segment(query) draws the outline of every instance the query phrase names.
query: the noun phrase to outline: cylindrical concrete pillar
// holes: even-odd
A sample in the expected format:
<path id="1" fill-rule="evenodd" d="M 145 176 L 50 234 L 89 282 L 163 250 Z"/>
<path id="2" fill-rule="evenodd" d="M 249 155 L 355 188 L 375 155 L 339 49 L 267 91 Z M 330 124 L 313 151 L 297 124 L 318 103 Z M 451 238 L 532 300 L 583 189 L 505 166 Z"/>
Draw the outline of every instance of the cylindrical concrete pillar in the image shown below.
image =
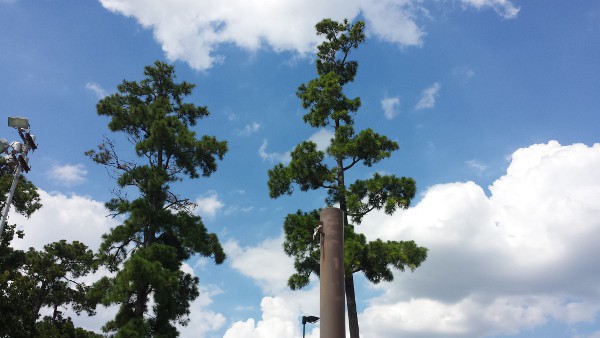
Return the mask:
<path id="1" fill-rule="evenodd" d="M 345 305 L 344 272 L 344 239 L 343 212 L 338 208 L 323 208 L 320 214 L 320 220 L 322 224 L 320 272 L 320 338 L 345 338 Z"/>

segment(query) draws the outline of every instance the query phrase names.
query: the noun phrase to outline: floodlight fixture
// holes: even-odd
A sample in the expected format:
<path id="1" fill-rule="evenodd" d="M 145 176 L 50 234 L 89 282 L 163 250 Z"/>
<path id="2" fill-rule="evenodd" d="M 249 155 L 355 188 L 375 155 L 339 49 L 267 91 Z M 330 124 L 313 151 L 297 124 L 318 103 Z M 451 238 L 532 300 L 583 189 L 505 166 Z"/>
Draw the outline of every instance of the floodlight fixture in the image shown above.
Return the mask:
<path id="1" fill-rule="evenodd" d="M 0 153 L 5 153 L 10 146 L 10 145 L 6 139 L 2 138 L 1 140 L 0 138 Z"/>
<path id="2" fill-rule="evenodd" d="M 28 161 L 29 161 L 27 157 L 21 154 L 18 157 L 18 161 L 23 171 L 25 171 L 27 174 L 31 169 L 30 165 L 29 167 Z"/>
<path id="3" fill-rule="evenodd" d="M 29 129 L 30 125 L 28 119 L 23 117 L 8 117 L 8 126 L 11 127 L 18 129 L 20 128 L 23 129 Z"/>
<path id="4" fill-rule="evenodd" d="M 23 144 L 21 142 L 15 141 L 10 144 L 11 148 L 13 148 L 13 151 L 19 153 L 23 152 Z"/>
<path id="5" fill-rule="evenodd" d="M 28 132 L 26 132 L 23 137 L 26 142 L 31 150 L 34 151 L 37 149 L 37 146 L 35 142 L 35 135 L 32 135 Z"/>

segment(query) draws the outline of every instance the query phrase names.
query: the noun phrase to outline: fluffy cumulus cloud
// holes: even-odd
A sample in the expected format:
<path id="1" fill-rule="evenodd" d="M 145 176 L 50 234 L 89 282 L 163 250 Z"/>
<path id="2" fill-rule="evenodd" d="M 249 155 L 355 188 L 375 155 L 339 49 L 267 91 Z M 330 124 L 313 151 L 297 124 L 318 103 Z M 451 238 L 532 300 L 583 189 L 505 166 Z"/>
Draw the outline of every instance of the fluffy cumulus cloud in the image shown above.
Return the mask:
<path id="1" fill-rule="evenodd" d="M 323 128 L 309 137 L 308 141 L 312 141 L 313 142 L 317 145 L 317 150 L 321 151 L 325 151 L 329 146 L 331 143 L 331 141 L 334 137 L 335 136 L 333 132 L 329 130 Z"/>
<path id="2" fill-rule="evenodd" d="M 219 198 L 217 193 L 214 191 L 210 191 L 202 196 L 197 197 L 195 201 L 196 207 L 195 205 L 194 211 L 195 213 L 204 217 L 210 218 L 214 218 L 219 210 L 223 208 L 225 205 Z"/>
<path id="3" fill-rule="evenodd" d="M 287 288 L 287 280 L 293 272 L 293 259 L 289 257 L 284 253 L 282 248 L 283 237 L 265 240 L 255 247 L 241 247 L 237 241 L 229 241 L 224 245 L 230 259 L 230 263 L 233 268 L 242 274 L 253 279 L 257 284 L 265 293 L 272 294 L 279 293 Z"/>
<path id="4" fill-rule="evenodd" d="M 87 173 L 83 164 L 67 164 L 63 165 L 53 165 L 48 175 L 58 183 L 64 185 L 70 186 L 79 184 L 85 182 Z"/>
<path id="5" fill-rule="evenodd" d="M 537 144 L 515 151 L 506 173 L 492 184 L 487 196 L 483 188 L 472 182 L 460 182 L 431 186 L 417 205 L 391 216 L 380 213 L 368 214 L 360 228 L 369 239 L 402 240 L 412 239 L 429 249 L 429 258 L 416 272 L 396 273 L 395 282 L 369 285 L 381 294 L 368 300 L 366 308 L 358 315 L 363 337 L 481 337 L 500 334 L 510 334 L 545 324 L 552 320 L 567 323 L 591 322 L 600 312 L 600 263 L 595 259 L 600 253 L 596 240 L 600 235 L 600 203 L 600 144 L 590 146 L 579 144 L 564 146 L 553 140 L 545 144 Z M 267 333 L 269 324 L 276 330 L 286 318 L 282 305 L 277 305 L 283 315 L 261 320 L 255 324 L 253 320 L 237 322 L 230 327 L 230 332 L 240 332 L 240 337 L 271 337 L 266 335 L 248 333 L 250 329 Z M 262 306 L 265 317 L 272 307 L 264 297 Z M 294 308 L 291 299 L 285 309 Z M 270 250 L 271 246 L 261 245 L 263 249 Z M 253 252 L 253 248 L 245 248 L 247 253 Z"/>
<path id="6" fill-rule="evenodd" d="M 318 314 L 319 308 L 319 284 L 317 280 L 313 280 L 311 286 L 304 290 L 298 291 L 288 291 L 287 280 L 293 272 L 293 259 L 287 256 L 282 249 L 283 237 L 267 239 L 253 247 L 241 247 L 238 242 L 230 241 L 225 244 L 225 249 L 229 256 L 229 261 L 233 269 L 250 278 L 261 288 L 266 296 L 261 300 L 262 319 L 257 321 L 253 318 L 232 323 L 225 334 L 225 338 L 234 338 L 248 337 L 257 338 L 300 337 L 299 319 L 302 315 L 311 314 Z M 318 325 L 307 329 L 307 337 L 318 338 Z"/>
<path id="7" fill-rule="evenodd" d="M 422 92 L 420 99 L 416 105 L 415 109 L 430 109 L 435 107 L 436 99 L 442 86 L 437 82 L 429 87 L 425 88 Z"/>
<path id="8" fill-rule="evenodd" d="M 399 112 L 400 103 L 400 99 L 398 97 L 394 97 L 392 98 L 385 98 L 381 100 L 381 105 L 384 112 L 384 116 L 388 119 L 390 120 L 394 118 Z"/>
<path id="9" fill-rule="evenodd" d="M 169 60 L 183 60 L 195 69 L 204 70 L 223 60 L 223 56 L 218 54 L 219 47 L 224 44 L 232 44 L 249 51 L 256 51 L 265 45 L 276 51 L 289 51 L 302 55 L 311 52 L 318 42 L 313 26 L 323 18 L 329 17 L 338 20 L 346 18 L 352 20 L 361 15 L 367 21 L 369 33 L 380 39 L 402 46 L 413 46 L 422 44 L 425 33 L 418 23 L 419 14 L 427 11 L 421 8 L 422 0 L 333 0 L 329 1 L 309 0 L 264 1 L 258 0 L 234 0 L 230 1 L 208 0 L 203 1 L 183 0 L 166 2 L 159 0 L 100 0 L 101 4 L 110 11 L 134 18 L 142 26 L 153 31 L 154 37 L 161 46 Z M 514 16 L 519 11 L 507 0 L 462 0 L 463 5 L 479 8 L 491 7 L 506 17 Z"/>
<path id="10" fill-rule="evenodd" d="M 199 297 L 190 303 L 189 323 L 185 326 L 178 325 L 178 329 L 181 337 L 206 337 L 210 333 L 220 329 L 226 324 L 226 318 L 220 313 L 208 310 L 207 307 L 213 302 L 212 297 L 222 292 L 220 289 L 214 286 L 199 284 Z"/>
<path id="11" fill-rule="evenodd" d="M 58 193 L 49 193 L 42 190 L 38 190 L 43 207 L 27 219 L 21 215 L 10 212 L 9 222 L 17 224 L 19 229 L 25 230 L 25 239 L 15 239 L 12 244 L 15 248 L 24 250 L 30 247 L 41 249 L 46 244 L 63 239 L 70 241 L 76 240 L 84 243 L 94 250 L 98 249 L 101 239 L 101 235 L 107 232 L 117 224 L 116 220 L 108 216 L 109 212 L 102 203 L 85 196 L 73 195 L 66 195 Z"/>

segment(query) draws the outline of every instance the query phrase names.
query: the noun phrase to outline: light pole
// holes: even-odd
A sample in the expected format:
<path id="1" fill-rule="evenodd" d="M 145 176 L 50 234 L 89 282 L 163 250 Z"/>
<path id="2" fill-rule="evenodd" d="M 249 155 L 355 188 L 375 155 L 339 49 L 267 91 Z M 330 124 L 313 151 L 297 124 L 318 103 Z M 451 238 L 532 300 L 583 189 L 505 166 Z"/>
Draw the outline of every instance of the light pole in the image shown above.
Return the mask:
<path id="1" fill-rule="evenodd" d="M 2 212 L 2 217 L 0 223 L 0 237 L 2 234 L 12 199 L 14 195 L 19 177 L 22 171 L 29 172 L 31 169 L 28 162 L 28 157 L 27 157 L 29 150 L 33 151 L 37 149 L 37 145 L 35 142 L 35 136 L 30 134 L 30 126 L 27 118 L 17 117 L 8 117 L 8 126 L 16 129 L 24 143 L 15 141 L 10 143 L 5 139 L 0 139 L 0 153 L 4 153 L 3 157 L 9 168 L 10 167 L 14 167 L 13 180 L 4 206 Z"/>
<path id="2" fill-rule="evenodd" d="M 303 338 L 305 337 L 305 329 L 306 323 L 316 323 L 319 319 L 319 317 L 313 316 L 302 316 L 303 332 Z"/>

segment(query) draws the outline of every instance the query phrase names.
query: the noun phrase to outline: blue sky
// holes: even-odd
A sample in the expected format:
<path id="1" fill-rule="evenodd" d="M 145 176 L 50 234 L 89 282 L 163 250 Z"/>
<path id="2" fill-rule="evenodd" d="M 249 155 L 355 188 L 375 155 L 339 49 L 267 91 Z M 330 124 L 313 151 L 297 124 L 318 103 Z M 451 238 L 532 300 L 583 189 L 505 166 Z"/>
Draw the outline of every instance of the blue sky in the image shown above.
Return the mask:
<path id="1" fill-rule="evenodd" d="M 347 86 L 348 95 L 360 96 L 363 104 L 356 118 L 358 128 L 370 127 L 400 143 L 400 150 L 376 167 L 357 169 L 352 178 L 363 178 L 377 171 L 415 178 L 419 194 L 411 208 L 391 216 L 371 214 L 358 229 L 370 239 L 413 239 L 430 249 L 429 261 L 413 273 L 395 273 L 395 282 L 371 285 L 358 276 L 359 320 L 363 337 L 600 337 L 599 249 L 593 240 L 600 237 L 600 117 L 600 3 L 593 1 L 450 0 L 440 1 L 392 0 L 346 1 L 290 0 L 266 3 L 258 0 L 207 1 L 110 0 L 90 1 L 44 0 L 0 0 L 0 120 L 9 116 L 28 116 L 40 148 L 29 157 L 33 170 L 27 175 L 40 189 L 45 207 L 28 220 L 12 215 L 26 233 L 26 240 L 13 242 L 16 248 L 38 247 L 57 239 L 81 240 L 96 249 L 100 236 L 114 224 L 103 207 L 115 185 L 103 168 L 96 166 L 82 154 L 110 136 L 118 141 L 127 155 L 126 140 L 107 131 L 107 119 L 96 116 L 95 105 L 101 97 L 114 93 L 121 80 L 141 80 L 143 67 L 161 59 L 175 64 L 178 78 L 198 84 L 189 101 L 208 107 L 212 115 L 199 123 L 195 131 L 229 141 L 229 150 L 215 175 L 176 186 L 177 192 L 198 202 L 197 212 L 225 246 L 229 259 L 220 267 L 195 257 L 184 267 L 201 278 L 201 297 L 193 303 L 190 326 L 182 329 L 182 337 L 301 337 L 300 317 L 304 314 L 318 315 L 318 279 L 303 291 L 287 291 L 285 284 L 293 266 L 281 249 L 283 217 L 299 209 L 308 210 L 323 207 L 324 192 L 300 193 L 274 200 L 268 197 L 267 170 L 286 160 L 295 145 L 308 138 L 325 148 L 329 133 L 302 124 L 303 111 L 295 93 L 298 85 L 314 78 L 314 24 L 324 17 L 367 21 L 367 41 L 352 56 L 360 65 L 355 82 Z M 96 330 L 115 313 L 112 307 L 91 318 L 76 318 L 78 324 Z M 17 133 L 0 121 L 0 138 L 18 139 Z M 310 326 L 306 336 L 318 337 L 318 326 Z"/>

